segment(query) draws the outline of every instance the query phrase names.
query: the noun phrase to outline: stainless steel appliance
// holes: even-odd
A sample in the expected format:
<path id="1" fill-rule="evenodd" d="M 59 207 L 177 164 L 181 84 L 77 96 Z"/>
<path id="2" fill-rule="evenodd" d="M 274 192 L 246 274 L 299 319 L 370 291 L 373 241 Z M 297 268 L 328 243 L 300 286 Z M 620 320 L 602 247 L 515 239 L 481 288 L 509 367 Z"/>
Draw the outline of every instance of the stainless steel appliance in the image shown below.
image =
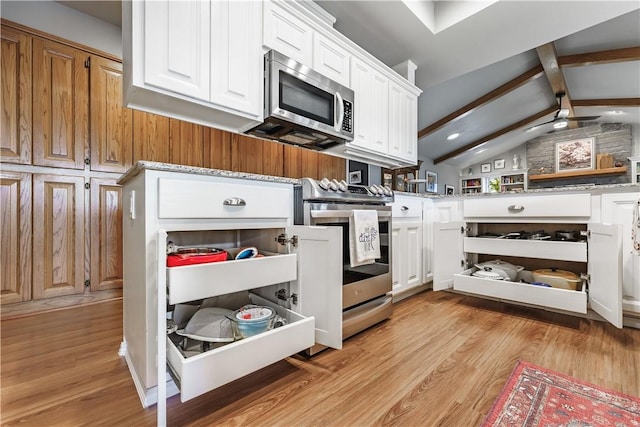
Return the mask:
<path id="1" fill-rule="evenodd" d="M 345 339 L 391 316 L 392 312 L 392 299 L 389 293 L 392 289 L 391 271 L 391 207 L 384 204 L 394 201 L 393 192 L 379 185 L 368 186 L 360 185 L 350 185 L 343 181 L 325 179 L 318 181 L 304 177 L 296 191 L 294 222 L 301 225 L 317 225 L 338 227 L 342 229 L 343 315 L 342 333 Z M 351 267 L 349 255 L 350 218 L 354 210 L 375 210 L 377 214 L 381 256 L 374 263 L 357 267 Z M 308 354 L 313 354 L 321 348 L 311 348 Z"/>
<path id="2" fill-rule="evenodd" d="M 265 54 L 265 78 L 264 123 L 245 132 L 259 137 L 266 138 L 319 150 L 329 148 L 353 139 L 353 120 L 354 92 L 305 66 L 275 51 L 271 50 Z"/>

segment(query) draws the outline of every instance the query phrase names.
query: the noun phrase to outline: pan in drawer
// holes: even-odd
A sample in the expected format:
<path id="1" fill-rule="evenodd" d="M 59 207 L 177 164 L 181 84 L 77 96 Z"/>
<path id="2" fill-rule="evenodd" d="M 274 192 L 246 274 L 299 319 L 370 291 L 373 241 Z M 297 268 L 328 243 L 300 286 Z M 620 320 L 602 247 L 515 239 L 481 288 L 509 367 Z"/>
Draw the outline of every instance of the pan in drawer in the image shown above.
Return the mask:
<path id="1" fill-rule="evenodd" d="M 454 275 L 454 290 L 511 301 L 581 313 L 587 313 L 587 294 L 584 284 L 580 290 L 569 290 L 545 287 L 500 280 L 482 279 L 471 275 L 475 269 L 470 269 Z"/>
<path id="2" fill-rule="evenodd" d="M 204 264 L 167 268 L 168 290 L 169 303 L 174 304 L 201 299 L 214 295 L 220 295 L 295 280 L 297 276 L 297 254 L 278 254 L 260 251 L 265 256 L 260 258 L 226 261 Z"/>
<path id="3" fill-rule="evenodd" d="M 186 401 L 260 369 L 310 347 L 315 344 L 315 318 L 307 317 L 273 304 L 261 298 L 252 295 L 252 299 L 256 304 L 272 306 L 282 317 L 287 319 L 287 324 L 278 328 L 213 349 L 203 353 L 186 358 L 182 354 L 169 338 L 167 338 L 167 359 L 172 372 L 179 385 L 182 403 Z"/>

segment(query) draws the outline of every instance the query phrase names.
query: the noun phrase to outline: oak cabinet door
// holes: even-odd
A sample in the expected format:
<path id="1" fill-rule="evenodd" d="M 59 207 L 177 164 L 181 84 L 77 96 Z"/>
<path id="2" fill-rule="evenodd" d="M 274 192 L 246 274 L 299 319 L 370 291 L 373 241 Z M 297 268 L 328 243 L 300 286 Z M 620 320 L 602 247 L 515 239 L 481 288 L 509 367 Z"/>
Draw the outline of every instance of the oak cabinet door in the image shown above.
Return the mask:
<path id="1" fill-rule="evenodd" d="M 51 41 L 33 38 L 33 146 L 34 164 L 41 166 L 48 166 L 80 169 L 84 169 L 84 161 L 88 153 L 88 69 L 84 67 L 88 55 L 71 47 Z"/>
<path id="2" fill-rule="evenodd" d="M 122 288 L 123 278 L 122 217 L 122 187 L 116 184 L 116 180 L 108 179 L 92 178 L 90 182 L 91 194 L 91 242 L 90 246 L 91 254 L 91 291 L 97 291 L 116 288 Z"/>
<path id="3" fill-rule="evenodd" d="M 33 178 L 34 223 L 33 228 L 33 299 L 38 299 L 81 293 L 84 287 L 85 231 L 85 199 L 84 178 L 80 176 L 71 176 L 36 174 Z"/>
<path id="4" fill-rule="evenodd" d="M 1 64 L 0 70 L 1 92 L 0 102 L 2 111 L 0 115 L 0 154 L 2 162 L 25 164 L 30 164 L 32 159 L 32 69 L 32 38 L 22 32 L 2 26 L 1 31 L 1 46 L 0 50 Z"/>
<path id="5" fill-rule="evenodd" d="M 32 224 L 32 178 L 30 173 L 17 173 L 2 171 L 0 175 L 0 237 L 0 289 L 0 305 L 8 304 L 31 300 L 31 264 L 32 248 L 31 244 Z"/>
<path id="6" fill-rule="evenodd" d="M 90 80 L 91 84 L 90 97 L 90 103 L 91 107 L 90 118 L 91 139 L 90 143 L 91 159 L 91 169 L 96 171 L 115 172 L 124 173 L 131 167 L 133 159 L 133 140 L 132 131 L 133 111 L 122 106 L 122 65 L 115 61 L 92 55 L 90 69 Z"/>

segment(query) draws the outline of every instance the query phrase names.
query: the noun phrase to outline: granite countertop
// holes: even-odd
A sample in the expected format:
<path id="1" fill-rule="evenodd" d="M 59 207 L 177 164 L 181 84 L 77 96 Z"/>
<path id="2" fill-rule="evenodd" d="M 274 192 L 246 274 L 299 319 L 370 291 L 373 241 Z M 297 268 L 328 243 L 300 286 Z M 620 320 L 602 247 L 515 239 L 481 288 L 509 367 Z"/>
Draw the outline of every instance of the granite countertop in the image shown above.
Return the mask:
<path id="1" fill-rule="evenodd" d="M 152 170 L 173 172 L 188 173 L 198 175 L 204 175 L 231 178 L 236 178 L 249 180 L 275 182 L 289 184 L 298 184 L 300 180 L 291 178 L 279 177 L 241 172 L 236 172 L 225 170 L 206 168 L 148 161 L 139 161 L 134 165 L 124 174 L 118 179 L 118 184 L 123 184 L 144 170 Z"/>

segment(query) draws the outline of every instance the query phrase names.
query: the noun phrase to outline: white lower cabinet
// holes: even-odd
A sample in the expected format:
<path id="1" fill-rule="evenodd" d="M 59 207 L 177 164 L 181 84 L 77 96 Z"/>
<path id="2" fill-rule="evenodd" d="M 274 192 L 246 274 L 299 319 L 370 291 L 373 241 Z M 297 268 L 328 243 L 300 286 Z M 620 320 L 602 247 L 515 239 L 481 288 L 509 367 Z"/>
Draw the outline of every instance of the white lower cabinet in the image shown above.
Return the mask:
<path id="1" fill-rule="evenodd" d="M 622 293 L 621 230 L 620 225 L 584 222 L 591 214 L 589 201 L 590 195 L 571 198 L 576 203 L 573 210 L 566 211 L 559 207 L 567 196 L 542 196 L 503 198 L 494 200 L 490 198 L 465 200 L 463 209 L 466 222 L 435 222 L 434 227 L 434 269 L 433 290 L 451 289 L 481 296 L 557 310 L 586 314 L 589 307 L 618 328 L 622 328 Z M 555 268 L 572 271 L 583 278 L 581 286 L 574 290 L 538 286 L 520 281 L 494 280 L 473 276 L 475 263 L 498 259 L 523 267 L 527 271 L 543 268 Z M 498 238 L 494 236 L 524 229 L 531 231 L 536 229 L 555 230 L 571 229 L 581 231 L 587 236 L 587 241 L 560 241 Z M 530 218 L 522 214 L 530 205 L 536 216 Z M 520 220 L 514 221 L 512 215 L 515 210 Z M 470 214 L 478 217 L 467 217 L 467 203 Z M 539 205 L 542 200 L 546 205 Z"/>
<path id="2" fill-rule="evenodd" d="M 167 387 L 176 386 L 183 402 L 317 344 L 338 348 L 342 346 L 342 235 L 339 229 L 330 227 L 292 226 L 293 189 L 291 184 L 262 181 L 250 181 L 230 178 L 146 169 L 137 175 L 123 179 L 126 218 L 124 218 L 124 338 L 122 349 L 143 405 L 158 403 L 158 425 L 165 423 Z M 284 325 L 250 337 L 223 344 L 211 343 L 210 347 L 184 348 L 182 338 L 165 332 L 172 309 L 178 304 L 198 305 L 210 297 L 228 298 L 239 291 L 255 304 L 270 306 L 286 321 Z M 167 267 L 167 242 L 180 246 L 210 245 L 231 252 L 242 247 L 256 247 L 262 256 L 257 258 L 172 267 Z M 273 208 L 264 196 L 280 201 Z M 261 210 L 265 203 L 272 207 Z"/>
<path id="3" fill-rule="evenodd" d="M 392 292 L 395 300 L 402 293 L 423 284 L 422 270 L 423 266 L 423 238 L 422 205 L 421 199 L 413 197 L 405 197 L 396 195 L 392 208 L 392 227 L 391 231 L 392 245 Z"/>

